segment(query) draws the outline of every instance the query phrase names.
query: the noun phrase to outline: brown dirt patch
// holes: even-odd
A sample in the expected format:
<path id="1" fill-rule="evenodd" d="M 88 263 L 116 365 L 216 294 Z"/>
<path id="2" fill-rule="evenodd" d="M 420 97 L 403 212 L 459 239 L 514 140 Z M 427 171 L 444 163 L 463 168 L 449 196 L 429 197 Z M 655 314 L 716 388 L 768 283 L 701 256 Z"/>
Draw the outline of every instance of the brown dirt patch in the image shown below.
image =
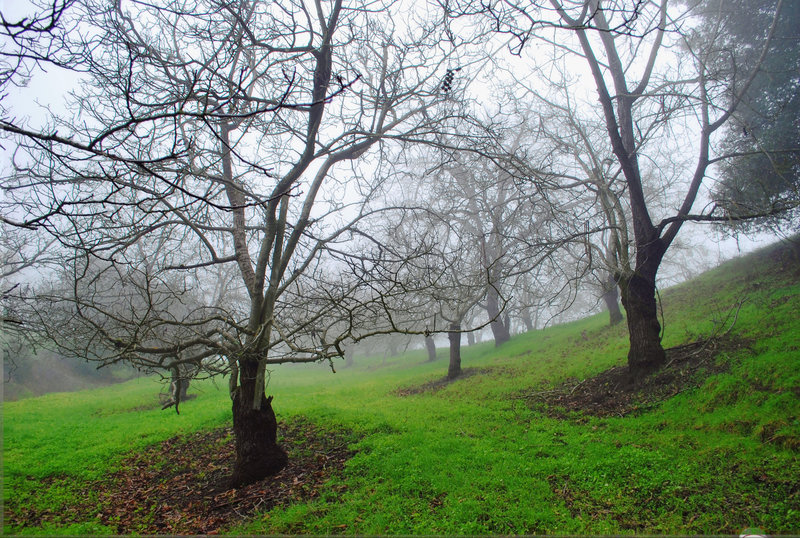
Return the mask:
<path id="1" fill-rule="evenodd" d="M 316 497 L 321 487 L 328 479 L 342 470 L 345 463 L 353 454 L 347 446 L 354 441 L 352 433 L 324 431 L 305 420 L 279 424 L 279 442 L 289 454 L 289 465 L 279 473 L 254 484 L 237 489 L 230 489 L 227 485 L 234 461 L 233 433 L 230 427 L 171 438 L 124 459 L 119 471 L 98 482 L 88 485 L 87 489 L 98 492 L 99 502 L 92 506 L 84 504 L 66 507 L 58 514 L 28 510 L 23 513 L 6 512 L 6 523 L 15 527 L 40 526 L 49 521 L 57 525 L 91 521 L 114 528 L 117 534 L 168 534 L 172 535 L 215 534 L 236 524 L 257 511 L 265 511 L 274 507 Z"/>
<path id="2" fill-rule="evenodd" d="M 700 386 L 707 377 L 727 369 L 727 365 L 718 363 L 713 359 L 721 352 L 747 348 L 746 342 L 729 338 L 698 341 L 666 350 L 667 356 L 667 365 L 639 382 L 631 380 L 626 366 L 615 366 L 593 377 L 580 381 L 572 379 L 553 389 L 526 391 L 514 397 L 527 402 L 529 406 L 552 417 L 565 418 L 575 412 L 601 417 L 612 416 L 623 416 L 644 411 L 686 390 Z"/>
<path id="3" fill-rule="evenodd" d="M 496 372 L 498 368 L 481 368 L 472 367 L 468 368 L 463 368 L 461 373 L 458 377 L 451 379 L 446 376 L 420 385 L 405 387 L 397 389 L 394 393 L 399 396 L 407 396 L 426 393 L 433 393 L 443 389 L 452 383 L 458 381 L 477 375 L 483 375 Z"/>

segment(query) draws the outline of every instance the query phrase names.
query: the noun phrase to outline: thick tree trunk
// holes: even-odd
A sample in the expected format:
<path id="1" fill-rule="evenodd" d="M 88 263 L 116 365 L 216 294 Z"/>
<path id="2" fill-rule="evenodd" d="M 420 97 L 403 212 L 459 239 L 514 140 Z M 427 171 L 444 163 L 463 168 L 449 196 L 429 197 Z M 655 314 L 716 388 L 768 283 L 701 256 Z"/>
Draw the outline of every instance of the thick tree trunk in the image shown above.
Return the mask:
<path id="1" fill-rule="evenodd" d="M 436 348 L 434 340 L 432 336 L 425 336 L 425 344 L 428 356 L 428 362 L 432 362 L 436 360 Z"/>
<path id="2" fill-rule="evenodd" d="M 619 299 L 618 286 L 616 281 L 611 274 L 605 282 L 602 298 L 605 303 L 609 313 L 609 322 L 612 327 L 623 320 L 623 316 L 619 304 Z"/>
<path id="3" fill-rule="evenodd" d="M 235 438 L 236 457 L 231 482 L 231 487 L 238 487 L 253 483 L 278 472 L 285 467 L 288 461 L 287 453 L 277 444 L 277 421 L 271 405 L 272 397 L 267 398 L 262 391 L 258 391 L 261 402 L 260 409 L 253 409 L 253 399 L 255 392 L 255 381 L 258 361 L 250 360 L 239 361 L 240 375 L 240 383 L 233 397 L 233 427 Z"/>
<path id="4" fill-rule="evenodd" d="M 458 377 L 461 373 L 461 358 L 460 351 L 461 339 L 460 324 L 456 323 L 452 323 L 449 328 L 448 336 L 450 348 L 450 359 L 447 378 L 452 379 Z"/>
<path id="5" fill-rule="evenodd" d="M 508 326 L 503 321 L 500 315 L 499 298 L 497 291 L 494 287 L 490 287 L 487 294 L 487 301 L 486 305 L 488 317 L 492 320 L 490 325 L 495 341 L 495 345 L 499 347 L 504 343 L 510 340 L 510 335 Z"/>
<path id="6" fill-rule="evenodd" d="M 467 341 L 467 345 L 469 346 L 473 346 L 476 342 L 475 332 L 469 332 L 467 334 L 466 332 Z"/>
<path id="7" fill-rule="evenodd" d="M 495 319 L 490 325 L 493 335 L 495 342 L 495 346 L 498 347 L 510 340 L 510 334 L 507 326 L 499 319 Z"/>
<path id="8" fill-rule="evenodd" d="M 182 379 L 179 383 L 179 397 L 181 402 L 185 401 L 189 399 L 188 390 L 190 383 L 189 379 Z"/>
<path id="9" fill-rule="evenodd" d="M 661 345 L 661 327 L 658 320 L 657 303 L 655 293 L 655 278 L 647 278 L 637 274 L 621 279 L 622 303 L 625 308 L 629 333 L 630 347 L 628 357 L 628 367 L 630 375 L 634 380 L 638 380 L 662 366 L 666 361 L 665 351 Z"/>

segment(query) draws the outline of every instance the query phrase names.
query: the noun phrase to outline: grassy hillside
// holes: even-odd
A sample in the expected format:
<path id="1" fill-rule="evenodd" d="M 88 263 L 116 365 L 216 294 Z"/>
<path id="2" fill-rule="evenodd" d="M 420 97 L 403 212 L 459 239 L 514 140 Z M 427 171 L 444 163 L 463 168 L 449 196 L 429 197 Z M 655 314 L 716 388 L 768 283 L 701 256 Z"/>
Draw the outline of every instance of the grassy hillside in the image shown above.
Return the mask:
<path id="1" fill-rule="evenodd" d="M 269 385 L 279 419 L 293 425 L 302 416 L 306 428 L 343 433 L 353 455 L 342 468 L 300 500 L 223 523 L 222 532 L 266 534 L 291 533 L 429 534 L 434 533 L 737 533 L 750 526 L 771 533 L 800 533 L 800 412 L 800 338 L 798 262 L 786 248 L 776 247 L 726 264 L 689 283 L 664 291 L 665 346 L 675 346 L 728 330 L 737 344 L 706 360 L 675 395 L 621 416 L 601 417 L 534 404 L 529 396 L 568 387 L 623 363 L 627 348 L 625 327 L 607 328 L 605 315 L 519 336 L 499 349 L 485 343 L 465 349 L 464 364 L 478 373 L 449 384 L 423 389 L 419 388 L 445 375 L 445 349 L 436 363 L 425 363 L 422 351 L 386 361 L 363 360 L 334 374 L 320 365 L 278 367 Z M 147 524 L 165 508 L 156 504 L 130 507 L 143 513 L 136 528 L 120 526 L 129 516 L 107 517 L 109 475 L 129 465 L 129 455 L 170 437 L 214 429 L 229 422 L 230 406 L 225 389 L 208 382 L 194 386 L 199 397 L 184 404 L 180 415 L 157 409 L 158 383 L 144 379 L 98 390 L 55 395 L 4 404 L 4 494 L 6 532 L 71 533 L 149 532 Z M 191 445 L 164 445 L 188 452 Z"/>

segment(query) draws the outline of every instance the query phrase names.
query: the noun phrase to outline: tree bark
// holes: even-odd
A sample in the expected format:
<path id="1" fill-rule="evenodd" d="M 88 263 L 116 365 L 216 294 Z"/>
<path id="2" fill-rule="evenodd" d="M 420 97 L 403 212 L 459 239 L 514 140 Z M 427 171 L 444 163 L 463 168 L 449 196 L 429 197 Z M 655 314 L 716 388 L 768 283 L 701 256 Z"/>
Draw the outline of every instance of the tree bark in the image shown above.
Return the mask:
<path id="1" fill-rule="evenodd" d="M 288 463 L 288 455 L 277 443 L 277 421 L 271 405 L 272 397 L 267 398 L 263 391 L 259 391 L 261 402 L 260 409 L 253 409 L 253 398 L 256 391 L 255 385 L 258 361 L 249 359 L 240 361 L 240 383 L 233 396 L 233 427 L 235 438 L 236 459 L 230 483 L 232 487 L 239 487 L 253 483 L 278 472 Z"/>
<path id="2" fill-rule="evenodd" d="M 432 362 L 436 360 L 436 349 L 435 342 L 432 336 L 425 336 L 425 344 L 428 356 L 428 362 Z"/>
<path id="3" fill-rule="evenodd" d="M 456 323 L 452 323 L 449 328 L 448 336 L 450 347 L 450 360 L 448 370 L 448 379 L 454 379 L 461 374 L 461 357 L 460 353 L 461 339 L 460 324 Z"/>
<path id="4" fill-rule="evenodd" d="M 609 322 L 610 326 L 614 326 L 623 320 L 623 316 L 620 308 L 619 301 L 618 285 L 612 274 L 611 276 L 610 274 L 605 283 L 602 299 L 605 303 L 609 313 Z"/>
<path id="5" fill-rule="evenodd" d="M 504 343 L 510 340 L 510 335 L 508 326 L 504 323 L 500 315 L 499 300 L 499 296 L 497 291 L 494 287 L 490 286 L 487 295 L 487 300 L 486 307 L 488 316 L 492 320 L 490 325 L 494 338 L 496 347 L 500 346 Z"/>
<path id="6" fill-rule="evenodd" d="M 524 308 L 521 313 L 520 317 L 525 327 L 527 332 L 534 331 L 534 324 L 528 308 Z"/>
<path id="7" fill-rule="evenodd" d="M 179 397 L 179 401 L 183 402 L 188 399 L 188 389 L 191 381 L 187 378 L 178 380 L 178 390 L 177 390 Z"/>
<path id="8" fill-rule="evenodd" d="M 179 414 L 179 407 L 182 402 L 194 398 L 194 395 L 188 395 L 188 389 L 190 385 L 190 380 L 194 372 L 191 367 L 185 366 L 176 366 L 172 368 L 169 398 L 165 403 L 164 401 L 161 409 L 164 410 L 170 407 L 174 406 L 177 414 Z"/>
<path id="9" fill-rule="evenodd" d="M 174 396 L 174 400 L 181 402 L 185 401 L 189 399 L 188 390 L 194 371 L 191 367 L 184 366 L 177 369 L 173 369 L 172 374 L 172 381 L 176 389 L 176 393 Z"/>
<path id="10" fill-rule="evenodd" d="M 661 367 L 666 361 L 666 355 L 661 343 L 661 327 L 658 320 L 657 303 L 655 293 L 655 278 L 648 278 L 639 274 L 621 279 L 620 286 L 622 293 L 622 302 L 625 308 L 629 333 L 630 347 L 628 357 L 628 369 L 632 380 L 638 380 Z"/>

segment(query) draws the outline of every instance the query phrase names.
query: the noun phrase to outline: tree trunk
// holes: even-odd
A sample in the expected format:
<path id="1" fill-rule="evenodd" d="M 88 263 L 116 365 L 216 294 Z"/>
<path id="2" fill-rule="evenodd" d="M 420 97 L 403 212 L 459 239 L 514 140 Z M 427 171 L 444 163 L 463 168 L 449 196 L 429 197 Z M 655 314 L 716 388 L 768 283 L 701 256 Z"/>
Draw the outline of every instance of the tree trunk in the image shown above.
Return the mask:
<path id="1" fill-rule="evenodd" d="M 637 274 L 621 279 L 622 303 L 625 308 L 629 333 L 630 347 L 628 357 L 628 369 L 633 380 L 638 380 L 662 366 L 666 361 L 666 356 L 661 343 L 661 327 L 658 320 L 657 303 L 655 293 L 655 278 L 647 278 Z"/>
<path id="2" fill-rule="evenodd" d="M 460 324 L 456 323 L 452 323 L 449 328 L 448 336 L 450 347 L 450 359 L 447 378 L 454 379 L 461 374 L 461 360 L 460 349 L 461 341 Z"/>
<path id="3" fill-rule="evenodd" d="M 179 414 L 179 407 L 182 402 L 194 398 L 194 395 L 188 395 L 188 389 L 190 385 L 190 379 L 194 374 L 194 370 L 187 366 L 174 366 L 171 371 L 171 380 L 168 398 L 166 401 L 162 401 L 162 410 L 174 406 L 177 414 Z"/>
<path id="4" fill-rule="evenodd" d="M 187 378 L 179 380 L 179 389 L 178 389 L 180 401 L 182 402 L 188 400 L 188 389 L 191 381 Z"/>
<path id="5" fill-rule="evenodd" d="M 796 236 L 786 240 L 791 248 L 790 249 L 791 255 L 792 253 L 791 260 L 795 266 L 800 265 L 800 240 Z"/>
<path id="6" fill-rule="evenodd" d="M 277 444 L 277 421 L 271 405 L 272 397 L 267 398 L 261 389 L 258 394 L 261 399 L 260 409 L 253 409 L 253 399 L 255 391 L 255 381 L 258 363 L 254 360 L 240 360 L 239 364 L 240 372 L 240 383 L 233 396 L 233 427 L 235 438 L 236 457 L 231 482 L 231 487 L 238 487 L 253 483 L 278 472 L 285 467 L 288 461 L 287 453 Z"/>
<path id="7" fill-rule="evenodd" d="M 425 336 L 425 344 L 428 356 L 428 362 L 432 362 L 436 360 L 436 348 L 434 340 L 432 336 Z"/>
<path id="8" fill-rule="evenodd" d="M 490 326 L 492 331 L 495 342 L 495 346 L 498 347 L 510 340 L 510 334 L 507 326 L 499 319 L 496 319 L 491 322 Z"/>
<path id="9" fill-rule="evenodd" d="M 179 368 L 181 367 L 173 369 L 172 374 L 172 383 L 174 384 L 175 390 L 172 398 L 179 402 L 187 401 L 188 397 L 188 390 L 193 373 L 189 367 Z"/>
<path id="10" fill-rule="evenodd" d="M 527 332 L 534 331 L 534 324 L 528 308 L 524 308 L 521 312 L 520 317 L 525 327 Z"/>
<path id="11" fill-rule="evenodd" d="M 499 305 L 499 295 L 495 288 L 490 286 L 487 295 L 487 301 L 486 305 L 487 313 L 491 321 L 490 326 L 494 337 L 495 343 L 497 347 L 510 340 L 510 335 L 508 326 L 501 320 Z"/>
<path id="12" fill-rule="evenodd" d="M 605 283 L 602 298 L 605 303 L 609 313 L 609 322 L 612 327 L 623 320 L 623 316 L 619 304 L 619 300 L 618 285 L 612 274 L 609 276 Z"/>
<path id="13" fill-rule="evenodd" d="M 476 342 L 475 333 L 473 332 L 468 332 L 467 334 L 466 332 L 467 341 L 467 345 L 469 346 L 473 346 Z"/>

